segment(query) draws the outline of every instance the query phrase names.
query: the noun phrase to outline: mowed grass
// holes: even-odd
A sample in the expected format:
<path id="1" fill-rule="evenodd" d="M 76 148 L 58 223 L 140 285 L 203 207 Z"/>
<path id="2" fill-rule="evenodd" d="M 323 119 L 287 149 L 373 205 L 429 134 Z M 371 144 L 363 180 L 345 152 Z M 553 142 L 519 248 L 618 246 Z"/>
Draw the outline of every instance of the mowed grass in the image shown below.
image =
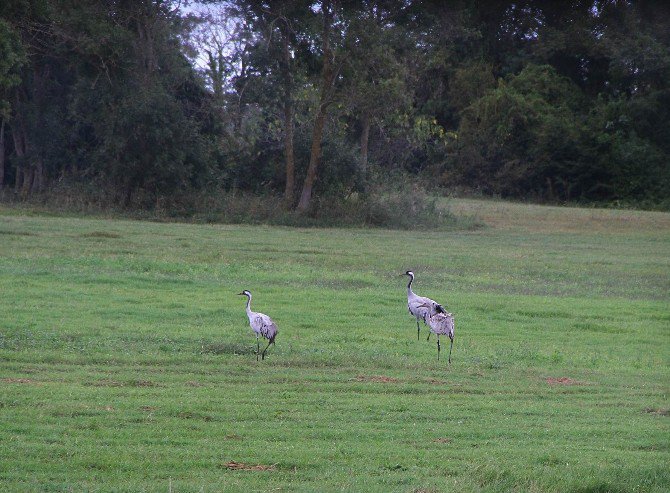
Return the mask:
<path id="1" fill-rule="evenodd" d="M 451 204 L 459 213 L 478 216 L 490 226 L 476 231 L 414 232 L 175 224 L 28 215 L 17 209 L 0 210 L 0 483 L 1 491 L 155 491 L 168 492 L 269 491 L 358 491 L 439 492 L 443 491 L 662 492 L 670 490 L 670 214 L 550 208 L 462 199 Z M 435 338 L 416 340 L 416 324 L 406 311 L 406 279 L 398 276 L 408 268 L 416 271 L 415 292 L 442 301 L 457 319 L 452 366 L 447 365 L 448 338 L 443 341 L 443 359 L 437 362 Z M 265 361 L 256 362 L 255 345 L 244 311 L 243 288 L 254 293 L 253 309 L 272 315 L 281 330 Z"/>

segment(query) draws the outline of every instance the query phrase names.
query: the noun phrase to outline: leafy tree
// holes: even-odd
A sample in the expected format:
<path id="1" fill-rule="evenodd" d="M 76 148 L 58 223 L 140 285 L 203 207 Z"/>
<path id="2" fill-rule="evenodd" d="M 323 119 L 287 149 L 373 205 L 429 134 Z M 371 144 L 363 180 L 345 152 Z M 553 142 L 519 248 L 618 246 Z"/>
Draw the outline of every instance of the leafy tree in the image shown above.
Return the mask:
<path id="1" fill-rule="evenodd" d="M 320 40 L 321 48 L 321 72 L 320 95 L 312 133 L 310 159 L 297 208 L 297 210 L 305 212 L 309 207 L 313 189 L 321 156 L 322 141 L 327 112 L 328 108 L 333 101 L 334 88 L 339 69 L 336 64 L 331 37 L 335 20 L 335 6 L 332 0 L 322 0 L 320 7 L 320 11 L 322 19 L 322 28 Z"/>
<path id="2" fill-rule="evenodd" d="M 360 132 L 359 137 L 360 159 L 359 168 L 362 181 L 366 180 L 369 149 L 370 130 L 373 124 L 380 125 L 399 114 L 412 112 L 411 103 L 410 77 L 407 64 L 411 41 L 406 41 L 407 33 L 398 19 L 404 8 L 400 2 L 386 2 L 372 1 L 364 4 L 360 9 L 349 9 L 345 12 L 349 20 L 343 49 L 346 53 L 346 58 L 342 72 L 344 82 L 340 90 L 345 96 L 341 98 L 347 114 L 354 119 Z"/>
<path id="3" fill-rule="evenodd" d="M 21 83 L 20 70 L 25 61 L 25 51 L 18 34 L 7 21 L 0 19 L 0 187 L 4 186 L 5 178 L 5 128 L 11 114 L 11 93 L 14 88 Z"/>
<path id="4" fill-rule="evenodd" d="M 166 199 L 189 201 L 202 192 L 236 189 L 283 195 L 285 205 L 303 212 L 323 210 L 328 199 L 367 195 L 366 184 L 397 170 L 423 178 L 425 183 L 479 189 L 487 193 L 544 200 L 635 201 L 646 204 L 670 203 L 670 7 L 660 3 L 604 0 L 453 2 L 413 0 L 318 1 L 205 0 L 191 3 L 209 8 L 203 16 L 166 0 L 6 0 L 0 3 L 0 185 L 23 196 L 56 189 L 63 182 L 94 188 L 110 200 L 131 207 L 157 207 Z"/>
<path id="5" fill-rule="evenodd" d="M 579 111 L 581 101 L 580 92 L 568 79 L 560 77 L 552 67 L 529 65 L 516 76 L 510 76 L 499 82 L 498 87 L 488 92 L 465 109 L 458 131 L 459 152 L 453 164 L 458 182 L 478 183 L 485 192 L 511 196 L 517 196 L 532 193 L 540 197 L 555 198 L 555 194 L 560 193 L 564 199 L 571 198 L 571 183 L 573 175 L 578 172 L 578 157 L 575 153 L 580 138 Z"/>

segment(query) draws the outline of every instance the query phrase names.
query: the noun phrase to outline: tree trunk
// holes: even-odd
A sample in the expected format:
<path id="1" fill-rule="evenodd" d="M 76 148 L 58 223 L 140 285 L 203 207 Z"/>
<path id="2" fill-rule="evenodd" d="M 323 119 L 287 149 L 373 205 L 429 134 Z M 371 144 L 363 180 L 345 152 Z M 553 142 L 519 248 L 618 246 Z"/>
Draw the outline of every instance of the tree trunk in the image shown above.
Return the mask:
<path id="1" fill-rule="evenodd" d="M 46 180 L 44 163 L 41 157 L 36 159 L 36 164 L 34 168 L 34 177 L 30 192 L 31 194 L 40 192 L 44 190 Z"/>
<path id="2" fill-rule="evenodd" d="M 17 166 L 15 176 L 14 193 L 18 193 L 22 186 L 23 180 L 23 168 L 19 166 Z"/>
<path id="3" fill-rule="evenodd" d="M 293 140 L 293 119 L 294 110 L 292 101 L 286 101 L 284 110 L 285 128 L 285 150 L 286 172 L 286 181 L 284 195 L 287 206 L 291 206 L 294 200 L 295 176 L 295 162 Z"/>
<path id="4" fill-rule="evenodd" d="M 284 26 L 282 30 L 283 56 L 283 67 L 282 67 L 284 83 L 284 137 L 286 176 L 286 181 L 284 194 L 284 198 L 287 206 L 291 206 L 294 200 L 295 174 L 294 141 L 293 133 L 294 122 L 293 83 L 290 64 L 291 58 L 289 48 L 289 37 L 288 26 Z"/>
<path id="5" fill-rule="evenodd" d="M 16 121 L 12 126 L 12 135 L 14 142 L 15 153 L 19 161 L 16 168 L 16 172 L 14 189 L 17 194 L 21 190 L 22 190 L 25 177 L 24 169 L 26 164 L 24 160 L 25 156 L 25 136 L 22 134 L 20 122 Z"/>
<path id="6" fill-rule="evenodd" d="M 360 150 L 361 154 L 360 159 L 360 169 L 362 177 L 365 180 L 367 177 L 368 151 L 369 136 L 370 126 L 370 119 L 369 114 L 365 113 L 362 118 L 362 127 L 360 143 Z"/>
<path id="7" fill-rule="evenodd" d="M 298 202 L 297 210 L 305 212 L 309 207 L 311 199 L 313 187 L 316 180 L 316 174 L 319 160 L 321 156 L 321 142 L 323 134 L 323 130 L 325 125 L 326 109 L 321 106 L 315 122 L 312 137 L 312 142 L 310 160 L 299 203 Z"/>
<path id="8" fill-rule="evenodd" d="M 329 39 L 333 17 L 333 13 L 330 0 L 324 0 L 322 3 L 323 17 L 323 31 L 322 35 L 323 51 L 322 86 L 319 108 L 315 121 L 312 136 L 312 142 L 310 160 L 297 210 L 303 212 L 308 209 L 311 201 L 313 187 L 316 179 L 318 166 L 321 155 L 321 144 L 325 122 L 327 108 L 330 102 L 330 93 L 334 83 L 335 75 L 333 67 L 332 52 Z"/>
<path id="9" fill-rule="evenodd" d="M 158 64 L 155 52 L 153 31 L 156 20 L 156 11 L 154 13 L 153 2 L 146 2 L 144 6 L 139 8 L 136 19 L 140 53 L 143 59 L 144 77 L 145 82 L 149 81 L 157 70 Z"/>
<path id="10" fill-rule="evenodd" d="M 234 114 L 233 115 L 233 125 L 235 138 L 240 138 L 240 134 L 242 121 L 242 111 L 245 103 L 243 99 L 244 95 L 248 82 L 242 82 L 242 87 L 237 90 L 237 94 Z M 242 59 L 239 80 L 244 81 L 246 78 L 246 63 L 244 59 Z"/>
<path id="11" fill-rule="evenodd" d="M 30 193 L 31 189 L 32 189 L 35 177 L 35 170 L 33 166 L 28 166 L 24 168 L 24 174 L 23 183 L 22 187 L 21 192 L 22 197 L 27 197 Z"/>
<path id="12" fill-rule="evenodd" d="M 223 67 L 224 63 L 222 49 L 218 47 L 216 57 L 211 51 L 207 50 L 206 51 L 208 58 L 207 64 L 209 69 L 209 76 L 211 80 L 214 94 L 214 99 L 219 107 L 223 105 L 224 68 Z"/>
<path id="13" fill-rule="evenodd" d="M 131 203 L 132 195 L 133 188 L 131 183 L 129 179 L 124 189 L 122 201 L 122 204 L 124 208 L 128 208 L 129 207 Z"/>
<path id="14" fill-rule="evenodd" d="M 554 189 L 552 181 L 550 177 L 546 177 L 547 187 L 547 192 L 549 201 L 553 202 L 555 198 L 554 191 Z"/>
<path id="15" fill-rule="evenodd" d="M 35 151 L 25 132 L 25 127 L 22 126 L 22 141 L 25 160 L 24 169 L 24 176 L 22 190 L 22 195 L 25 197 L 34 193 L 40 190 L 43 170 L 43 162 L 40 156 Z"/>
<path id="16" fill-rule="evenodd" d="M 5 127 L 5 123 L 6 123 L 3 117 L 0 126 L 0 188 L 4 187 L 5 167 L 5 150 L 4 139 L 5 131 L 4 133 Z"/>

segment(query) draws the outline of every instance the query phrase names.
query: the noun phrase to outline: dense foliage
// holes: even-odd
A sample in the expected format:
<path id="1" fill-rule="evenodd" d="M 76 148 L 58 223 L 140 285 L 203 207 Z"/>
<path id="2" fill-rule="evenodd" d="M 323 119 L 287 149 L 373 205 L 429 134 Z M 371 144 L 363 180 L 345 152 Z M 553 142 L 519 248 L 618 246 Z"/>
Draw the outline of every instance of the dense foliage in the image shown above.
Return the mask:
<path id="1" fill-rule="evenodd" d="M 614 0 L 447 2 L 384 0 L 265 1 L 241 0 L 179 4 L 163 0 L 6 0 L 0 4 L 0 183 L 5 195 L 27 196 L 63 190 L 93 193 L 103 202 L 129 207 L 160 207 L 166 204 L 194 203 L 193 197 L 237 191 L 283 197 L 283 206 L 311 211 L 326 198 L 369 204 L 359 197 L 376 193 L 374 201 L 396 189 L 383 187 L 386 181 L 412 178 L 427 186 L 473 190 L 501 196 L 551 201 L 627 202 L 666 208 L 670 202 L 670 8 L 666 3 Z"/>

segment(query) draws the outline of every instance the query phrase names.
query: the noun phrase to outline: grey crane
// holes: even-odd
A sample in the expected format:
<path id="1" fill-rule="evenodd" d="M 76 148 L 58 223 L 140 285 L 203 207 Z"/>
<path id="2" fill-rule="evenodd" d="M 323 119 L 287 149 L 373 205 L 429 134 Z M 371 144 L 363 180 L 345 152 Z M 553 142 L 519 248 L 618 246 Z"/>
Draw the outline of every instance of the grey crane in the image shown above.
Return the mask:
<path id="1" fill-rule="evenodd" d="M 437 338 L 438 362 L 440 358 L 440 335 L 447 335 L 451 341 L 448 361 L 451 365 L 451 356 L 454 338 L 454 316 L 450 313 L 444 313 L 440 312 L 429 317 L 427 322 L 430 331 L 428 338 L 430 337 L 430 333 L 436 334 Z"/>
<path id="2" fill-rule="evenodd" d="M 256 335 L 257 343 L 257 352 L 256 354 L 258 362 L 258 356 L 260 352 L 260 346 L 259 337 L 261 337 L 268 340 L 268 344 L 262 352 L 262 359 L 264 360 L 267 350 L 271 344 L 275 344 L 275 339 L 278 332 L 278 327 L 272 320 L 270 317 L 262 313 L 252 311 L 250 307 L 252 296 L 249 290 L 245 290 L 237 295 L 242 295 L 247 296 L 246 311 L 249 321 L 250 326 Z"/>
<path id="3" fill-rule="evenodd" d="M 411 286 L 414 279 L 414 273 L 408 269 L 403 275 L 407 275 L 410 279 L 407 288 L 408 307 L 409 313 L 415 317 L 417 321 L 417 340 L 419 339 L 420 333 L 420 327 L 419 322 L 421 319 L 424 323 L 428 323 L 428 318 L 438 313 L 447 313 L 445 309 L 440 304 L 429 298 L 416 295 L 412 290 Z"/>

